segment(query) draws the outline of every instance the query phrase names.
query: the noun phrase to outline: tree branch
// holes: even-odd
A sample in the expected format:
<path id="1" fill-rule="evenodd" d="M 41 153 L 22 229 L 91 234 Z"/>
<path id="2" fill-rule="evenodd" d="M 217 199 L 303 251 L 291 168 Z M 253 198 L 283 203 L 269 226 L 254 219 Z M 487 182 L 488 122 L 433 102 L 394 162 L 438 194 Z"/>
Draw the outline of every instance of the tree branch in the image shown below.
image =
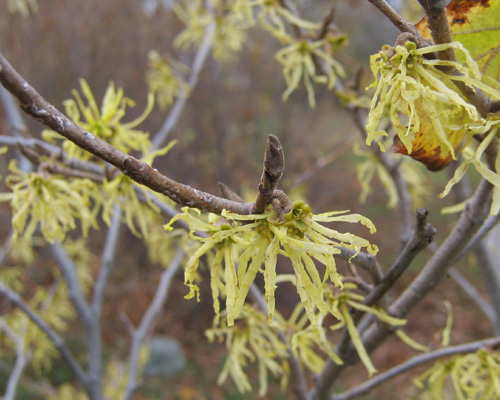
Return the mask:
<path id="1" fill-rule="evenodd" d="M 68 364 L 72 371 L 84 386 L 88 388 L 88 377 L 82 369 L 73 355 L 66 346 L 62 338 L 54 331 L 37 315 L 34 312 L 22 299 L 18 294 L 10 289 L 2 283 L 0 283 L 0 295 L 2 295 L 15 306 L 23 311 L 33 323 L 37 325 L 48 337 L 51 340 L 55 347 L 61 354 Z"/>
<path id="2" fill-rule="evenodd" d="M 367 0 L 372 4 L 380 10 L 401 32 L 408 32 L 414 35 L 418 36 L 420 35 L 418 31 L 413 24 L 409 23 L 404 19 L 384 0 Z"/>
<path id="3" fill-rule="evenodd" d="M 415 258 L 432 240 L 437 230 L 431 225 L 426 223 L 427 215 L 428 214 L 427 209 L 419 208 L 416 214 L 416 228 L 412 237 L 382 280 L 370 293 L 363 302 L 363 304 L 372 305 L 376 303 L 388 291 L 401 276 Z"/>
<path id="4" fill-rule="evenodd" d="M 442 245 L 426 264 L 417 277 L 395 302 L 387 310 L 389 314 L 399 318 L 405 318 L 414 307 L 431 291 L 436 287 L 446 275 L 448 268 L 455 257 L 477 231 L 486 218 L 489 209 L 493 188 L 494 187 L 484 179 L 480 184 L 475 194 L 452 231 Z M 359 357 L 352 344 L 339 355 L 345 363 L 340 366 L 328 361 L 318 380 L 315 396 L 319 399 L 328 399 L 331 388 L 338 377 L 347 367 L 359 361 Z M 369 353 L 373 352 L 387 337 L 392 330 L 384 324 L 372 324 L 365 332 L 362 337 L 363 343 Z"/>
<path id="5" fill-rule="evenodd" d="M 208 193 L 202 192 L 175 181 L 164 175 L 147 164 L 133 157 L 118 150 L 112 146 L 74 123 L 49 103 L 14 70 L 4 57 L 0 53 L 0 83 L 19 100 L 24 111 L 78 146 L 117 168 L 136 182 L 145 186 L 170 198 L 177 203 L 183 205 L 214 213 L 219 214 L 225 209 L 245 216 L 254 212 L 254 203 L 240 203 L 221 198 Z"/>
<path id="6" fill-rule="evenodd" d="M 448 270 L 450 275 L 455 281 L 469 296 L 479 307 L 481 310 L 491 322 L 494 327 L 496 328 L 498 321 L 494 310 L 492 305 L 483 300 L 482 296 L 474 285 L 472 285 L 454 266 Z"/>
<path id="7" fill-rule="evenodd" d="M 100 273 L 94 287 L 94 292 L 92 302 L 92 308 L 95 314 L 100 317 L 104 293 L 109 276 L 114 266 L 114 260 L 120 232 L 122 212 L 118 204 L 115 204 L 113 210 L 113 214 L 111 222 L 106 238 L 104 246 L 100 268 L 99 267 Z"/>
<path id="8" fill-rule="evenodd" d="M 424 9 L 433 40 L 435 44 L 443 44 L 452 42 L 452 39 L 447 17 L 445 0 L 418 0 Z M 470 103 L 474 105 L 484 118 L 490 111 L 492 104 L 483 92 L 478 89 L 474 89 L 460 81 L 453 80 L 453 82 L 466 97 Z M 439 59 L 444 60 L 457 62 L 454 50 L 450 48 L 446 50 L 438 52 Z M 461 73 L 452 67 L 442 67 L 442 70 L 452 75 L 461 75 Z"/>
<path id="9" fill-rule="evenodd" d="M 68 257 L 62 245 L 56 243 L 50 246 L 53 255 L 56 260 L 67 285 L 70 299 L 76 311 L 79 318 L 82 322 L 85 329 L 85 336 L 88 354 L 88 384 L 86 388 L 88 395 L 91 400 L 102 400 L 102 342 L 100 322 L 99 317 L 89 305 L 81 289 L 76 270 L 76 267 L 72 260 Z"/>
<path id="10" fill-rule="evenodd" d="M 459 345 L 448 347 L 422 354 L 418 355 L 403 363 L 385 372 L 380 374 L 341 394 L 332 396 L 332 400 L 347 400 L 366 393 L 380 384 L 398 375 L 408 371 L 425 363 L 458 354 L 465 354 L 475 352 L 482 348 L 494 348 L 500 346 L 500 337 Z"/>
<path id="11" fill-rule="evenodd" d="M 185 95 L 178 98 L 169 113 L 161 128 L 155 135 L 153 139 L 153 149 L 159 149 L 166 141 L 170 133 L 177 123 L 185 107 L 189 95 L 197 83 L 201 71 L 206 61 L 212 45 L 215 28 L 215 23 L 211 23 L 206 28 L 203 39 L 193 61 L 191 72 L 188 82 L 190 93 L 185 93 Z"/>
<path id="12" fill-rule="evenodd" d="M 25 352 L 24 347 L 24 337 L 20 337 L 14 332 L 3 318 L 0 318 L 0 328 L 13 343 L 16 350 L 16 358 L 14 367 L 7 381 L 3 400 L 15 400 L 18 383 L 21 377 L 23 371 L 30 357 L 28 353 Z"/>
<path id="13" fill-rule="evenodd" d="M 129 359 L 129 370 L 127 387 L 124 396 L 124 400 L 131 400 L 134 392 L 137 388 L 138 368 L 138 360 L 141 347 L 147 334 L 151 329 L 157 317 L 161 310 L 168 295 L 170 284 L 175 274 L 179 269 L 184 255 L 184 251 L 179 249 L 175 255 L 169 267 L 164 270 L 161 276 L 160 281 L 153 300 L 142 318 L 138 328 L 133 332 L 132 339 L 132 344 Z"/>
<path id="14" fill-rule="evenodd" d="M 76 271 L 76 268 L 74 264 L 60 244 L 55 244 L 50 246 L 53 255 L 68 287 L 69 296 L 79 318 L 87 329 L 92 323 L 93 316 L 92 318 L 91 310 L 86 300 L 81 288 Z"/>
<path id="15" fill-rule="evenodd" d="M 0 86 L 0 98 L 2 103 L 14 137 L 21 137 L 29 135 L 28 129 L 24 122 L 20 112 L 19 108 L 15 102 L 13 96 L 4 88 Z M 19 167 L 24 171 L 29 171 L 30 166 L 28 161 L 23 157 L 19 157 L 20 155 L 18 151 Z"/>

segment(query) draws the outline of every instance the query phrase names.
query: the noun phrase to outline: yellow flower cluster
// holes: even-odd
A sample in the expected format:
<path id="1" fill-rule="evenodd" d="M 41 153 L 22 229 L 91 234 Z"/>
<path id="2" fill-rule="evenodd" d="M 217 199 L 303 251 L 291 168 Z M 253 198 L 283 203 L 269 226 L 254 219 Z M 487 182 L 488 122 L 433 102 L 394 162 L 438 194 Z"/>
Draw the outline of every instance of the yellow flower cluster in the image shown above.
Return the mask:
<path id="1" fill-rule="evenodd" d="M 359 252 L 363 248 L 371 254 L 377 254 L 378 248 L 367 240 L 350 233 L 342 233 L 324 226 L 319 223 L 341 222 L 360 223 L 368 227 L 371 233 L 375 232 L 375 228 L 371 221 L 361 215 L 342 212 L 335 212 L 313 215 L 309 207 L 302 202 L 297 202 L 281 222 L 274 211 L 270 210 L 264 214 L 252 215 L 240 215 L 223 211 L 222 217 L 211 215 L 208 222 L 200 220 L 198 211 L 184 208 L 182 213 L 173 218 L 165 227 L 170 230 L 174 222 L 180 219 L 189 224 L 192 238 L 203 243 L 188 260 L 185 269 L 185 283 L 190 289 L 186 298 L 199 297 L 199 289 L 195 281 L 200 258 L 214 249 L 215 255 L 210 267 L 212 292 L 215 312 L 218 316 L 220 311 L 219 295 L 223 294 L 226 298 L 227 320 L 229 325 L 233 325 L 240 313 L 250 288 L 257 274 L 261 272 L 264 277 L 269 321 L 273 320 L 275 307 L 276 269 L 278 255 L 282 255 L 290 259 L 294 270 L 297 290 L 310 321 L 317 326 L 316 308 L 325 314 L 329 312 L 329 308 L 324 298 L 323 288 L 328 279 L 338 286 L 343 286 L 336 268 L 334 255 L 340 253 L 339 245 Z M 322 278 L 314 261 L 324 265 L 325 272 Z M 205 232 L 209 235 L 199 236 L 195 232 Z"/>
<path id="2" fill-rule="evenodd" d="M 287 346 L 279 338 L 274 328 L 269 325 L 266 316 L 246 304 L 241 311 L 241 319 L 235 326 L 227 326 L 227 313 L 223 311 L 221 325 L 217 322 L 215 327 L 206 331 L 206 335 L 211 343 L 216 339 L 225 340 L 228 354 L 218 380 L 218 385 L 223 384 L 229 375 L 240 392 L 250 391 L 252 387 L 244 370 L 250 363 L 257 362 L 259 374 L 259 395 L 263 396 L 267 393 L 268 379 L 268 373 L 282 378 L 282 384 L 286 384 L 289 370 Z"/>
<path id="3" fill-rule="evenodd" d="M 5 179 L 12 192 L 6 193 L 0 193 L 0 201 L 10 201 L 13 212 L 12 222 L 14 230 L 14 241 L 21 237 L 28 242 L 36 231 L 39 225 L 42 234 L 47 241 L 51 243 L 64 240 L 66 233 L 76 227 L 79 220 L 84 237 L 88 233 L 89 227 L 97 227 L 96 216 L 100 206 L 100 202 L 95 200 L 100 198 L 98 189 L 95 183 L 87 179 L 76 179 L 68 181 L 65 177 L 41 173 L 28 173 L 21 170 L 17 164 L 13 159 L 9 165 L 10 175 Z"/>
<path id="4" fill-rule="evenodd" d="M 7 5 L 10 13 L 20 13 L 24 17 L 28 17 L 32 13 L 36 13 L 38 10 L 38 4 L 37 0 L 8 0 Z"/>
<path id="5" fill-rule="evenodd" d="M 387 113 L 402 146 L 400 150 L 423 162 L 431 170 L 441 169 L 452 159 L 468 139 L 468 125 L 472 123 L 482 124 L 483 121 L 474 106 L 467 102 L 458 91 L 454 82 L 462 82 L 468 86 L 480 88 L 490 95 L 500 98 L 500 94 L 481 82 L 481 75 L 477 66 L 461 43 L 452 43 L 419 48 L 412 41 L 407 41 L 404 46 L 399 45 L 394 48 L 385 45 L 382 51 L 371 57 L 371 67 L 376 79 L 372 86 L 377 87 L 372 101 L 367 123 L 367 145 L 374 140 L 384 149 L 380 139 L 389 135 L 384 129 L 379 129 L 380 120 Z M 425 55 L 450 48 L 462 52 L 466 64 L 449 61 L 427 59 Z M 455 67 L 462 75 L 448 75 L 437 67 Z"/>
<path id="6" fill-rule="evenodd" d="M 126 115 L 126 109 L 135 105 L 132 100 L 124 96 L 124 89 L 116 89 L 111 81 L 104 96 L 101 108 L 99 108 L 92 92 L 86 81 L 81 78 L 80 83 L 82 92 L 88 104 L 85 104 L 79 92 L 75 90 L 71 91 L 75 99 L 65 100 L 64 105 L 66 114 L 77 124 L 87 131 L 109 143 L 122 152 L 139 151 L 143 154 L 147 154 L 151 148 L 151 144 L 148 133 L 133 129 L 144 121 L 151 111 L 154 104 L 154 94 L 149 95 L 146 110 L 136 119 L 127 123 L 122 122 L 122 118 Z M 68 156 L 85 160 L 89 160 L 93 156 L 69 141 L 64 139 L 63 147 Z M 55 131 L 44 130 L 43 135 L 45 140 L 50 141 L 61 138 Z"/>
<path id="7" fill-rule="evenodd" d="M 475 353 L 455 356 L 449 360 L 435 362 L 434 366 L 425 372 L 415 380 L 415 384 L 421 389 L 425 388 L 432 398 L 438 400 L 448 398 L 449 391 L 447 387 L 446 383 L 451 381 L 451 387 L 454 394 L 453 398 L 462 400 L 469 399 L 495 399 L 500 398 L 500 355 L 496 352 L 481 349 Z"/>
<path id="8" fill-rule="evenodd" d="M 189 96 L 190 90 L 190 85 L 181 78 L 181 74 L 187 73 L 189 69 L 186 65 L 178 61 L 168 58 L 163 57 L 156 51 L 152 50 L 148 53 L 149 69 L 146 75 L 146 78 L 150 92 L 155 93 L 159 108 L 163 111 L 173 103 L 174 98 L 179 97 L 181 98 Z"/>
<path id="9" fill-rule="evenodd" d="M 375 140 L 384 151 L 383 138 L 388 137 L 388 132 L 378 127 L 387 115 L 396 134 L 394 141 L 395 151 L 406 154 L 426 165 L 428 169 L 435 171 L 442 169 L 464 149 L 468 155 L 440 196 L 445 196 L 450 190 L 464 175 L 468 165 L 472 164 L 483 177 L 495 186 L 493 202 L 490 213 L 495 214 L 500 211 L 500 177 L 481 160 L 488 145 L 497 139 L 499 128 L 499 115 L 490 114 L 484 119 L 458 89 L 456 84 L 467 86 L 473 90 L 481 89 L 490 99 L 500 100 L 500 85 L 480 73 L 479 68 L 466 49 L 458 42 L 418 48 L 414 42 L 407 41 L 404 46 L 399 45 L 394 48 L 387 46 L 371 58 L 371 69 L 376 78 L 373 84 L 376 90 L 372 100 L 367 123 L 367 145 Z M 434 59 L 427 56 L 431 53 L 452 49 L 456 51 L 463 63 Z M 469 140 L 476 134 L 485 134 L 484 140 L 477 146 Z M 448 74 L 442 71 L 442 67 L 455 68 L 458 74 Z M 500 160 L 497 156 L 495 170 L 499 170 Z"/>

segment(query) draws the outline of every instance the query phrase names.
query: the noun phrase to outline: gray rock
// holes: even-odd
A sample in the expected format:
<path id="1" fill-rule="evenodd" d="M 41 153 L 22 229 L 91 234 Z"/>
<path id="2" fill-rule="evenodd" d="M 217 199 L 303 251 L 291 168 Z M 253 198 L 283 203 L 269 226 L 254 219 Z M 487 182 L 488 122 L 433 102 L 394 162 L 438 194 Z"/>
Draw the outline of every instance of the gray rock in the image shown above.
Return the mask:
<path id="1" fill-rule="evenodd" d="M 186 366 L 186 360 L 182 346 L 179 341 L 174 338 L 166 336 L 155 336 L 150 342 L 150 349 L 149 358 L 144 369 L 144 376 L 155 376 L 168 378 L 183 371 Z"/>

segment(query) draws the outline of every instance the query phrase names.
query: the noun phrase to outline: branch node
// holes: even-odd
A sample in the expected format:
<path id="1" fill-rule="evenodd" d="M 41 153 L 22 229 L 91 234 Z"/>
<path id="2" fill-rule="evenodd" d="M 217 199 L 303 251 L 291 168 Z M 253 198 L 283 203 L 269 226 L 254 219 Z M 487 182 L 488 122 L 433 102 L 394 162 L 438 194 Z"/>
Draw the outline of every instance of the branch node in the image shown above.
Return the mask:
<path id="1" fill-rule="evenodd" d="M 221 194 L 223 198 L 233 201 L 241 203 L 244 203 L 244 200 L 237 194 L 231 190 L 228 186 L 221 182 L 218 182 L 219 189 Z"/>

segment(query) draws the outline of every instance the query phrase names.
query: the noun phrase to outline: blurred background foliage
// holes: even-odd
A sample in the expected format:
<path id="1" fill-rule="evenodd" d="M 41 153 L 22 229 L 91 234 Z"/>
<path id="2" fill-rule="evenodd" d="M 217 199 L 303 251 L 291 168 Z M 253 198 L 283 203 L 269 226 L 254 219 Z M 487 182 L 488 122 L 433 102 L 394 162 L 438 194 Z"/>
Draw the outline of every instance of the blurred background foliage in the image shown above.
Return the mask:
<path id="1" fill-rule="evenodd" d="M 294 192 L 304 196 L 316 212 L 346 209 L 368 216 L 379 229 L 372 239 L 381 249 L 379 259 L 386 265 L 391 263 L 399 247 L 398 208 L 389 208 L 387 192 L 376 178 L 372 184 L 372 193 L 363 205 L 359 201 L 362 188 L 357 178 L 356 166 L 365 159 L 352 151 L 353 144 L 360 141 L 359 133 L 333 93 L 323 86 L 316 86 L 316 109 L 309 108 L 304 88 L 294 92 L 285 104 L 281 95 L 286 88 L 281 67 L 274 57 L 282 45 L 265 32 L 251 29 L 240 57 L 230 63 L 208 61 L 177 125 L 171 135 L 179 144 L 155 165 L 159 170 L 179 181 L 209 192 L 218 193 L 217 182 L 221 181 L 239 193 L 256 188 L 261 172 L 262 156 L 268 134 L 276 134 L 285 148 L 286 170 L 281 186 L 295 199 Z M 184 26 L 172 10 L 173 0 L 94 0 L 78 1 L 46 0 L 39 3 L 39 12 L 30 17 L 4 12 L 0 14 L 0 47 L 11 63 L 47 100 L 61 108 L 64 100 L 71 98 L 71 90 L 79 87 L 79 78 L 86 79 L 99 103 L 111 79 L 138 105 L 124 119 L 132 120 L 144 110 L 147 100 L 146 75 L 149 51 L 153 49 L 162 55 L 168 54 L 187 65 L 191 65 L 194 50 L 182 51 L 173 47 L 173 40 Z M 241 396 L 231 383 L 219 388 L 215 385 L 225 354 L 224 345 L 208 345 L 203 331 L 211 327 L 213 314 L 211 301 L 198 303 L 182 299 L 187 290 L 178 276 L 155 334 L 175 336 L 183 344 L 188 360 L 187 372 L 167 383 L 151 377 L 146 388 L 138 392 L 137 399 L 166 398 L 168 393 L 179 399 L 248 399 L 256 397 L 256 392 Z M 151 300 L 160 271 L 147 258 L 147 249 L 128 232 L 121 237 L 119 267 L 114 270 L 104 306 L 104 334 L 112 355 L 123 353 L 128 346 L 128 333 L 120 315 L 121 310 L 136 324 Z M 362 86 L 370 84 L 369 55 L 376 53 L 383 44 L 393 44 L 399 32 L 365 0 L 336 0 L 334 21 L 349 37 L 349 43 L 337 57 L 348 72 L 347 86 L 361 67 Z M 445 298 L 451 298 L 457 315 L 451 344 L 481 338 L 490 328 L 485 320 L 479 323 L 474 317 L 475 308 L 453 282 L 447 282 L 422 302 L 405 329 L 417 340 L 431 346 L 438 343 L 446 320 Z M 441 241 L 455 218 L 441 215 L 440 209 L 454 203 L 452 195 L 443 201 L 436 198 L 451 174 L 447 170 L 434 174 L 426 172 L 425 196 L 418 205 L 430 209 L 430 221 L 438 228 L 437 241 Z M 380 370 L 408 358 L 415 352 L 401 343 L 386 343 L 374 354 L 373 361 Z M 50 277 L 42 248 L 35 259 L 26 282 L 26 286 L 47 285 Z M 332 6 L 332 0 L 300 0 L 304 16 L 311 20 L 320 20 Z M 405 383 L 395 394 L 392 382 L 367 399 L 383 398 L 390 399 L 412 394 L 415 390 L 408 382 L 408 375 L 402 375 L 398 380 Z M 155 134 L 167 113 L 156 107 L 139 129 Z M 55 385 L 71 380 L 63 361 L 57 361 L 46 379 Z M 422 18 L 416 2 L 392 1 L 412 23 Z M 291 312 L 297 294 L 283 290 L 277 296 L 277 307 Z M 18 395 L 20 399 L 36 399 L 37 384 L 24 378 Z M 10 215 L 7 203 L 0 203 L 0 237 L 7 237 Z M 88 246 L 99 251 L 102 241 L 101 233 L 95 231 L 88 240 Z M 360 374 L 346 374 L 342 381 L 347 386 L 365 379 L 364 371 Z M 43 127 L 33 119 L 25 118 L 31 133 L 38 138 Z M 72 348 L 82 347 L 76 326 L 68 333 Z M 427 250 L 398 285 L 399 290 L 415 273 Z M 267 398 L 284 399 L 277 381 Z M 203 298 L 211 298 L 208 278 L 201 288 Z M 475 269 L 468 269 L 466 275 L 474 281 L 481 279 Z M 0 127 L 8 130 L 4 114 L 0 107 Z M 6 156 L 0 166 L 0 174 L 5 176 Z M 411 162 L 411 168 L 426 171 L 419 163 Z M 0 356 L 0 388 L 3 383 L 2 364 Z"/>

